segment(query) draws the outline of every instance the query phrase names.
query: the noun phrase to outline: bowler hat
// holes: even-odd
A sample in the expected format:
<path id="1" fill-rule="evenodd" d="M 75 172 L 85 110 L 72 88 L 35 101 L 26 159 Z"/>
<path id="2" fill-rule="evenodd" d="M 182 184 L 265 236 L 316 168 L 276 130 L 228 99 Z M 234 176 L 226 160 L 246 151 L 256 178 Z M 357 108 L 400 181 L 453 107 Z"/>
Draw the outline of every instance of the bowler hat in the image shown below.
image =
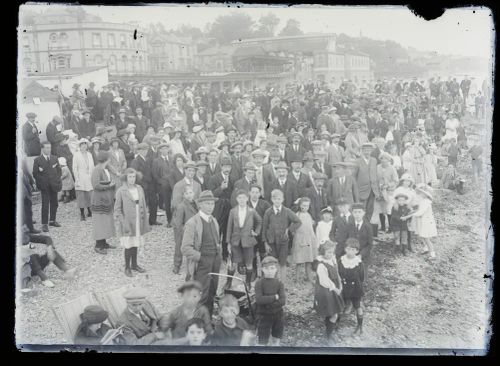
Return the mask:
<path id="1" fill-rule="evenodd" d="M 215 202 L 219 199 L 216 197 L 214 197 L 212 192 L 207 190 L 202 192 L 201 192 L 196 202 L 197 202 L 197 204 L 204 202 L 211 201 Z"/>

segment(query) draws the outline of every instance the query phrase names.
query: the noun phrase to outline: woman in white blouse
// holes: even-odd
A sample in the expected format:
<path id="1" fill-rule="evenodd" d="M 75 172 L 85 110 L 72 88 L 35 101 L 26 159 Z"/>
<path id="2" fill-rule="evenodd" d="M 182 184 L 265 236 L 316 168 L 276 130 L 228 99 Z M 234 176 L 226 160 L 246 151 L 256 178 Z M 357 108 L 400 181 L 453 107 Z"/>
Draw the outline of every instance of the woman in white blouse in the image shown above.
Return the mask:
<path id="1" fill-rule="evenodd" d="M 73 159 L 73 171 L 75 183 L 75 189 L 77 202 L 81 215 L 81 221 L 86 221 L 85 212 L 86 207 L 88 211 L 88 217 L 93 216 L 90 208 L 91 204 L 91 194 L 93 189 L 91 181 L 91 176 L 94 169 L 94 163 L 92 155 L 88 150 L 90 143 L 87 139 L 83 138 L 79 140 L 79 151 L 75 152 Z"/>

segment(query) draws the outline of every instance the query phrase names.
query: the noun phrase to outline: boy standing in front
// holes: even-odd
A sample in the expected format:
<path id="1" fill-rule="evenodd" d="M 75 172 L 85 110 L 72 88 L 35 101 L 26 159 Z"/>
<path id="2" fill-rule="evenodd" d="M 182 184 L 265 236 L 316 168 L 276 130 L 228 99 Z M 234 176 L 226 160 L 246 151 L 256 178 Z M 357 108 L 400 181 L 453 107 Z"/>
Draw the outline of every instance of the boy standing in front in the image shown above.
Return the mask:
<path id="1" fill-rule="evenodd" d="M 262 261 L 262 267 L 263 277 L 256 282 L 255 289 L 258 322 L 257 323 L 258 345 L 267 345 L 271 336 L 270 346 L 279 346 L 284 329 L 284 312 L 283 308 L 286 302 L 286 298 L 284 284 L 276 277 L 278 261 L 273 256 L 267 256 Z"/>
<path id="2" fill-rule="evenodd" d="M 266 252 L 277 258 L 280 266 L 279 273 L 279 278 L 284 282 L 286 275 L 286 265 L 289 248 L 289 233 L 294 233 L 301 224 L 301 221 L 293 211 L 288 208 L 283 206 L 283 201 L 284 197 L 282 191 L 276 189 L 271 192 L 271 199 L 274 205 L 265 212 L 263 220 L 263 231 L 262 235 L 266 250 Z"/>

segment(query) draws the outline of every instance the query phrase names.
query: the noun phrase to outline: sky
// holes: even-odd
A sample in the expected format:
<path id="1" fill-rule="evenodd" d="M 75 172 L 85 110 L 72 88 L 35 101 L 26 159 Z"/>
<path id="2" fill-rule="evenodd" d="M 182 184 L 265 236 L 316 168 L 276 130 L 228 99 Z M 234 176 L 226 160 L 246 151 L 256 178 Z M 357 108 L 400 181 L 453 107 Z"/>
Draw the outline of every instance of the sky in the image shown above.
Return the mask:
<path id="1" fill-rule="evenodd" d="M 283 28 L 289 18 L 294 18 L 300 21 L 302 30 L 306 33 L 315 32 L 345 34 L 352 36 L 362 36 L 380 40 L 393 40 L 407 47 L 413 47 L 422 51 L 435 51 L 441 54 L 490 57 L 494 40 L 494 26 L 491 11 L 487 8 L 471 8 L 449 9 L 438 19 L 428 21 L 413 14 L 408 8 L 399 6 L 315 6 L 309 5 L 288 7 L 239 4 L 242 8 L 236 8 L 236 3 L 229 8 L 225 5 L 211 3 L 207 4 L 193 4 L 189 8 L 184 4 L 178 6 L 151 4 L 143 6 L 83 6 L 88 13 L 98 15 L 105 21 L 120 23 L 134 21 L 145 26 L 151 22 L 162 22 L 167 29 L 173 29 L 182 24 L 189 24 L 203 29 L 206 24 L 215 20 L 217 16 L 238 12 L 245 12 L 257 21 L 260 16 L 273 12 L 281 21 L 277 29 Z M 43 9 L 59 7 L 62 5 L 24 5 L 31 9 Z"/>

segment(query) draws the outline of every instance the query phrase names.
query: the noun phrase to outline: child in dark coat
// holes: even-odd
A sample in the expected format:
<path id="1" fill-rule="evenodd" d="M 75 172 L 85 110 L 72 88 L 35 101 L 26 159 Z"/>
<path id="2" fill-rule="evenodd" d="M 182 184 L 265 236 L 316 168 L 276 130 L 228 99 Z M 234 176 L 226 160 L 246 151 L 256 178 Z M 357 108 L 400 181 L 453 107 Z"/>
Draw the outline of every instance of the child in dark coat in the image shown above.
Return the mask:
<path id="1" fill-rule="evenodd" d="M 364 277 L 364 266 L 359 255 L 359 241 L 353 237 L 346 240 L 345 252 L 346 254 L 341 257 L 338 266 L 339 274 L 342 281 L 342 295 L 345 302 L 356 309 L 357 325 L 355 332 L 362 334 L 363 312 L 361 305 L 362 296 L 364 295 L 363 287 Z M 347 309 L 346 313 L 350 311 Z"/>
<path id="2" fill-rule="evenodd" d="M 409 198 L 405 193 L 400 193 L 395 196 L 396 202 L 392 208 L 391 214 L 390 227 L 392 232 L 393 232 L 395 244 L 395 252 L 399 251 L 401 247 L 403 255 L 406 255 L 406 250 L 408 243 L 408 225 L 407 220 L 401 220 L 401 218 L 409 214 L 410 210 L 407 204 Z"/>
<path id="3" fill-rule="evenodd" d="M 286 302 L 286 298 L 284 284 L 276 277 L 278 261 L 275 257 L 267 256 L 262 261 L 262 265 L 263 278 L 259 279 L 255 284 L 256 310 L 258 318 L 257 331 L 258 341 L 259 345 L 267 345 L 269 341 L 270 336 L 272 336 L 270 346 L 279 346 L 281 337 L 283 336 L 284 326 L 284 312 L 283 308 Z"/>
<path id="4" fill-rule="evenodd" d="M 237 298 L 230 294 L 226 294 L 219 302 L 220 311 L 219 314 L 221 318 L 219 323 L 215 324 L 215 329 L 212 340 L 212 345 L 235 346 L 240 346 L 245 331 L 249 331 L 250 327 L 247 322 L 238 316 L 240 309 Z"/>

